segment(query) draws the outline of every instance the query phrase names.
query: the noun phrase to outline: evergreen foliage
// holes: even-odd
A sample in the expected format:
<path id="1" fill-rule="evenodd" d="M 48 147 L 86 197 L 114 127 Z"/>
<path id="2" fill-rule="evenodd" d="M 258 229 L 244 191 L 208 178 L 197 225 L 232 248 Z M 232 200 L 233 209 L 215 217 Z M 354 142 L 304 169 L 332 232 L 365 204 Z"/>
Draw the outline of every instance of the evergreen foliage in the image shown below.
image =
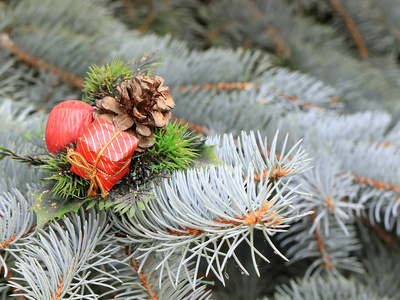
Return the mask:
<path id="1" fill-rule="evenodd" d="M 128 65 L 127 65 L 121 60 L 117 59 L 113 59 L 111 63 L 105 66 L 99 67 L 96 65 L 89 67 L 88 77 L 86 79 L 83 90 L 88 98 L 95 98 L 101 96 L 113 96 L 115 92 L 113 88 L 116 86 L 117 82 L 130 78 L 132 73 Z"/>
<path id="2" fill-rule="evenodd" d="M 399 131 L 399 27 L 400 6 L 398 0 L 295 0 L 174 1 L 102 0 L 22 0 L 0 5 L 0 159 L 0 168 L 0 295 L 6 299 L 238 299 L 246 295 L 257 299 L 398 299 L 400 214 Z M 54 175 L 60 170 L 60 155 L 56 164 L 45 159 L 40 133 L 50 109 L 63 100 L 80 99 L 93 103 L 99 95 L 114 93 L 113 86 L 125 78 L 149 72 L 164 78 L 177 105 L 171 112 L 179 120 L 163 131 L 156 132 L 156 146 L 132 161 L 134 171 L 118 183 L 106 199 L 76 199 L 43 224 L 47 209 L 32 211 L 40 181 L 47 178 L 35 165 L 47 166 Z M 67 196 L 71 187 L 59 181 L 58 191 Z M 52 208 L 51 196 L 45 207 Z"/>
<path id="3" fill-rule="evenodd" d="M 155 135 L 155 144 L 153 148 L 149 149 L 149 153 L 152 159 L 156 161 L 153 163 L 151 171 L 157 173 L 164 170 L 169 173 L 175 170 L 180 170 L 188 168 L 193 163 L 193 159 L 201 153 L 197 148 L 200 146 L 198 141 L 199 137 L 191 134 L 188 130 L 188 125 L 181 126 L 181 123 L 169 123 L 166 127 L 164 133 L 162 130 L 158 130 Z"/>
<path id="4" fill-rule="evenodd" d="M 104 66 L 93 65 L 89 67 L 88 75 L 85 80 L 83 91 L 85 94 L 85 100 L 93 103 L 97 99 L 107 96 L 115 96 L 116 91 L 115 89 L 118 84 L 124 80 L 131 79 L 135 76 L 140 75 L 146 75 L 150 76 L 151 74 L 152 67 L 158 66 L 157 65 L 156 61 L 160 58 L 155 56 L 156 52 L 150 55 L 146 53 L 144 55 L 140 60 L 133 60 L 130 64 L 123 61 L 121 59 L 115 58 Z"/>

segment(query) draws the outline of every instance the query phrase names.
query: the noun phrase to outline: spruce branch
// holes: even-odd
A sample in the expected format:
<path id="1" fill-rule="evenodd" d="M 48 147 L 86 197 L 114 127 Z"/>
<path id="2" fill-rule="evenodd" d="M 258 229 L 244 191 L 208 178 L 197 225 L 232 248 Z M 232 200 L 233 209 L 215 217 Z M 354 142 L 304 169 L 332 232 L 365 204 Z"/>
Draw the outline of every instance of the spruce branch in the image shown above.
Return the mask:
<path id="1" fill-rule="evenodd" d="M 363 52 L 367 54 L 370 58 L 376 59 L 379 57 L 390 56 L 391 51 L 396 51 L 397 37 L 397 30 L 395 28 L 398 23 L 395 16 L 398 15 L 399 11 L 395 1 L 378 2 L 374 0 L 345 2 L 347 1 L 318 1 L 302 0 L 297 2 L 299 9 L 303 9 L 304 14 L 310 16 L 317 11 L 318 21 L 332 25 L 339 34 L 350 40 L 351 46 L 357 48 L 359 56 Z M 329 20 L 323 18 L 328 15 L 332 16 Z M 314 13 L 310 12 L 313 5 Z"/>
<path id="2" fill-rule="evenodd" d="M 392 234 L 391 245 L 386 242 L 391 238 L 382 239 L 382 232 L 376 232 L 371 234 L 370 226 L 364 226 L 359 221 L 358 226 L 363 247 L 360 253 L 365 272 L 356 276 L 357 280 L 364 285 L 374 287 L 377 294 L 382 297 L 390 297 L 396 300 L 400 295 L 400 293 L 397 287 L 400 279 L 396 274 L 398 273 L 400 268 L 399 259 L 399 253 L 397 249 L 399 242 L 397 238 L 396 240 Z M 387 231 L 385 235 L 389 235 Z"/>
<path id="3" fill-rule="evenodd" d="M 398 227 L 398 200 L 397 202 L 398 192 L 396 188 L 399 184 L 397 170 L 393 168 L 393 161 L 398 160 L 397 147 L 382 147 L 382 143 L 387 143 L 394 137 L 393 132 L 386 136 L 392 118 L 389 114 L 380 112 L 367 112 L 344 116 L 320 114 L 313 112 L 294 114 L 293 115 L 282 118 L 279 126 L 282 130 L 291 132 L 293 139 L 292 144 L 307 131 L 304 145 L 318 158 L 315 165 L 320 175 L 308 178 L 300 177 L 305 187 L 314 191 L 316 197 L 312 199 L 304 198 L 303 206 L 307 207 L 320 201 L 324 203 L 325 195 L 319 191 L 326 191 L 329 184 L 334 190 L 341 191 L 342 195 L 336 199 L 343 208 L 354 208 L 360 214 L 360 205 L 364 208 L 372 223 L 382 223 L 386 229 L 390 231 Z M 330 175 L 328 170 L 333 168 L 327 166 L 332 162 L 338 176 Z M 320 209 L 314 208 L 316 213 L 320 212 L 320 217 L 324 220 L 322 213 L 327 209 L 322 205 Z M 338 220 L 344 221 L 352 214 L 344 213 Z M 333 183 L 343 180 L 340 189 L 334 187 Z M 330 158 L 323 154 L 324 150 L 329 148 Z M 326 180 L 326 187 L 321 186 L 321 180 Z M 350 174 L 352 182 L 348 182 L 349 177 L 345 174 Z M 358 194 L 353 194 L 355 188 Z M 331 200 L 336 197 L 327 197 Z M 346 194 L 351 197 L 347 198 Z"/>
<path id="4" fill-rule="evenodd" d="M 176 286 L 179 275 L 190 261 L 196 261 L 196 275 L 202 257 L 207 260 L 208 266 L 206 273 L 213 272 L 220 281 L 224 282 L 223 271 L 229 257 L 233 257 L 242 270 L 247 273 L 235 254 L 235 248 L 244 241 L 249 245 L 255 270 L 258 272 L 256 260 L 256 256 L 268 261 L 253 245 L 254 230 L 261 230 L 269 244 L 282 258 L 286 259 L 273 244 L 269 236 L 286 229 L 292 221 L 309 213 L 295 214 L 296 209 L 291 203 L 296 194 L 297 187 L 289 188 L 290 177 L 305 171 L 309 160 L 304 159 L 304 152 L 300 149 L 295 150 L 298 145 L 282 156 L 279 161 L 274 158 L 277 136 L 273 140 L 269 157 L 265 157 L 266 153 L 266 142 L 257 142 L 253 133 L 249 135 L 243 133 L 237 147 L 233 141 L 233 137 L 224 136 L 220 151 L 225 155 L 220 158 L 228 165 L 224 167 L 212 167 L 173 173 L 171 178 L 162 180 L 160 185 L 154 187 L 158 200 L 149 202 L 146 210 L 137 212 L 132 218 L 124 215 L 121 219 L 113 217 L 116 226 L 128 236 L 122 242 L 133 244 L 137 247 L 133 256 L 141 262 L 140 269 L 144 266 L 146 260 L 155 253 L 161 254 L 160 272 L 166 272 L 172 283 Z M 274 172 L 269 172 L 269 176 L 256 178 L 256 170 L 264 170 L 268 166 L 272 169 L 290 169 L 286 179 L 272 180 Z M 168 267 L 169 258 L 178 248 L 181 255 L 180 268 L 177 274 L 171 273 Z M 292 161 L 287 162 L 287 157 L 294 152 Z M 227 253 L 223 250 L 225 246 L 230 249 Z M 193 289 L 196 282 L 191 278 Z M 194 207 L 191 203 L 196 203 Z"/>
<path id="5" fill-rule="evenodd" d="M 288 70 L 277 68 L 274 69 L 264 74 L 265 80 L 262 84 L 246 82 L 207 83 L 202 85 L 179 86 L 177 90 L 181 93 L 189 91 L 193 92 L 197 90 L 215 90 L 219 91 L 234 90 L 261 90 L 265 94 L 263 99 L 261 94 L 260 96 L 259 102 L 266 102 L 265 97 L 274 95 L 277 99 L 291 103 L 295 103 L 299 108 L 306 109 L 313 109 L 320 110 L 324 109 L 324 106 L 333 107 L 339 107 L 342 105 L 338 104 L 338 98 L 334 95 L 335 91 L 330 87 L 323 87 L 322 83 L 315 80 L 307 75 L 296 72 L 290 73 L 291 81 L 288 80 Z M 290 85 L 295 81 L 296 81 L 297 86 L 300 80 L 302 83 L 302 88 L 295 88 Z M 306 89 L 313 89 L 314 93 L 311 98 Z M 321 97 L 319 97 L 315 94 L 317 88 L 320 89 L 319 93 Z M 330 93 L 330 99 L 325 100 L 329 95 L 323 95 L 324 91 L 326 94 Z M 302 99 L 300 98 L 306 98 L 309 102 Z M 318 103 L 312 103 L 318 99 Z"/>
<path id="6" fill-rule="evenodd" d="M 389 66 L 375 65 L 360 62 L 352 59 L 350 55 L 342 53 L 347 48 L 345 42 L 330 27 L 313 23 L 310 27 L 310 20 L 303 17 L 298 13 L 294 11 L 292 6 L 280 1 L 235 1 L 231 2 L 217 1 L 205 6 L 203 15 L 206 26 L 192 28 L 190 38 L 201 43 L 199 36 L 205 35 L 208 29 L 231 20 L 242 20 L 241 24 L 252 24 L 245 27 L 238 25 L 223 32 L 215 39 L 215 45 L 223 44 L 230 47 L 236 47 L 240 45 L 250 37 L 255 48 L 276 51 L 272 36 L 266 29 L 271 24 L 283 41 L 290 47 L 290 57 L 285 62 L 296 68 L 313 75 L 336 87 L 341 98 L 354 103 L 355 99 L 381 99 L 385 98 L 388 103 L 393 103 L 398 93 L 396 83 L 387 76 Z M 372 34 L 376 35 L 376 27 L 369 26 L 370 30 L 364 37 L 368 37 Z M 324 0 L 315 3 L 313 7 L 327 6 Z M 359 5 L 353 4 L 353 12 L 359 12 L 362 0 Z M 387 41 L 379 42 L 382 47 Z M 393 109 L 393 105 L 388 104 L 389 109 Z M 295 32 L 291 28 L 298 28 Z M 378 26 L 383 27 L 377 21 Z M 360 27 L 366 27 L 363 23 Z M 349 72 L 355 73 L 349 76 Z M 372 41 L 372 45 L 377 43 Z M 374 86 L 370 86 L 372 81 Z"/>
<path id="7" fill-rule="evenodd" d="M 309 266 L 305 274 L 306 278 L 310 276 L 316 276 L 321 273 L 325 273 L 332 274 L 349 271 L 359 273 L 363 272 L 362 266 L 355 256 L 350 255 L 355 251 L 360 249 L 361 245 L 358 239 L 355 226 L 350 222 L 346 224 L 347 231 L 345 234 L 338 223 L 333 220 L 330 221 L 329 235 L 325 234 L 325 230 L 322 230 L 321 225 L 313 226 L 316 221 L 315 215 L 312 215 L 308 218 L 304 218 L 289 229 L 288 232 L 280 234 L 278 237 L 281 247 L 290 246 L 286 253 L 291 263 L 305 259 L 310 258 L 314 261 Z M 329 216 L 332 219 L 335 217 Z M 310 228 L 314 229 L 311 232 Z"/>
<path id="8" fill-rule="evenodd" d="M 225 281 L 227 260 L 232 257 L 241 270 L 249 269 L 242 260 L 237 245 L 249 245 L 251 260 L 257 271 L 261 249 L 254 246 L 255 232 L 262 232 L 269 243 L 265 246 L 275 251 L 270 235 L 282 236 L 279 249 L 285 257 L 311 262 L 307 274 L 329 273 L 318 284 L 311 280 L 287 287 L 282 298 L 313 297 L 316 290 L 327 292 L 320 297 L 374 298 L 387 296 L 377 290 L 377 286 L 388 290 L 396 298 L 395 258 L 381 250 L 369 256 L 372 265 L 359 264 L 353 256 L 360 253 L 359 231 L 354 230 L 354 219 L 367 217 L 370 223 L 394 232 L 400 232 L 398 190 L 400 183 L 396 166 L 398 159 L 398 127 L 387 136 L 392 121 L 389 114 L 375 112 L 340 115 L 342 105 L 336 99 L 345 100 L 358 109 L 357 103 L 366 99 L 392 100 L 398 98 L 398 89 L 389 83 L 387 73 L 397 68 L 351 59 L 341 33 L 315 23 L 294 12 L 287 1 L 212 1 L 192 4 L 195 8 L 202 7 L 201 26 L 192 20 L 184 30 L 191 42 L 179 42 L 169 37 L 141 36 L 127 30 L 110 15 L 111 9 L 102 1 L 37 1 L 25 1 L 9 8 L 10 24 L 8 34 L 15 45 L 8 48 L 29 65 L 42 65 L 40 69 L 82 78 L 88 65 L 108 61 L 113 57 L 140 57 L 144 49 L 157 50 L 164 54 L 165 61 L 157 70 L 176 90 L 177 116 L 188 121 L 191 130 L 211 134 L 229 131 L 236 135 L 242 130 L 261 130 L 261 135 L 274 136 L 276 128 L 292 134 L 282 142 L 268 144 L 255 133 L 237 139 L 232 137 L 210 138 L 208 144 L 218 143 L 217 152 L 227 166 L 175 172 L 171 178 L 160 178 L 132 194 L 135 186 L 125 195 L 110 195 L 109 202 L 96 202 L 106 208 L 114 200 L 116 212 L 108 211 L 114 221 L 109 224 L 128 236 L 116 235 L 123 246 L 105 256 L 118 254 L 128 244 L 132 249 L 124 263 L 99 255 L 92 260 L 110 262 L 99 268 L 93 262 L 93 268 L 76 276 L 73 283 L 89 292 L 67 296 L 92 299 L 99 297 L 87 280 L 92 280 L 90 272 L 108 288 L 113 285 L 119 298 L 147 298 L 155 293 L 162 298 L 183 298 L 194 286 L 198 290 L 199 261 L 205 261 L 208 273 L 214 273 Z M 398 23 L 394 1 L 365 0 L 348 4 L 340 1 L 359 33 L 371 59 L 377 49 L 387 49 L 395 55 L 396 26 L 392 26 L 391 33 L 375 38 L 389 22 Z M 19 239 L 0 240 L 8 247 L 3 250 L 2 262 L 11 268 L 11 252 L 27 262 L 32 255 L 40 264 L 54 257 L 39 252 L 43 243 L 29 234 Z M 208 42 L 226 46 L 237 45 L 274 50 L 294 68 L 313 74 L 316 78 L 284 68 L 271 67 L 271 60 L 260 52 L 211 48 L 206 51 L 189 50 L 189 46 L 198 45 L 203 29 L 210 34 Z M 35 124 L 28 109 L 21 110 L 16 123 L 4 110 L 2 105 L 0 123 L 4 124 L 0 140 L 5 148 L 14 149 L 17 122 L 24 126 Z M 4 191 L 20 182 L 37 180 L 36 175 L 2 160 L 0 188 Z M 380 275 L 366 281 L 375 291 L 370 290 L 352 279 L 331 280 L 330 274 L 340 272 L 360 272 L 363 268 Z M 12 80 L 2 81 L 15 101 L 21 99 L 30 105 L 25 87 L 19 88 Z M 54 296 L 60 298 L 69 281 L 63 274 L 53 280 Z M 115 237 L 108 233 L 99 238 L 96 251 L 115 245 Z M 335 13 L 330 1 L 300 0 L 296 3 L 309 3 L 317 10 L 328 5 L 327 12 Z M 368 22 L 371 4 L 387 11 L 379 21 Z M 127 203 L 143 203 L 148 200 L 147 209 L 134 215 Z M 315 211 L 314 216 L 304 217 L 290 227 L 297 211 Z M 25 280 L 19 281 L 26 290 L 34 290 L 38 281 L 49 287 L 48 282 L 34 279 L 32 285 Z M 28 277 L 40 274 L 48 277 L 47 269 L 34 268 L 35 273 L 23 273 Z M 59 100 L 70 96 L 69 92 L 56 88 Z M 313 171 L 303 148 L 315 157 Z M 394 112 L 399 108 L 393 102 L 385 106 Z M 73 240 L 61 239 L 53 242 L 67 245 Z M 142 279 L 152 288 L 149 294 L 143 287 Z M 43 85 L 34 84 L 30 75 L 26 78 L 40 91 Z M 35 74 L 41 79 L 43 71 L 29 70 Z M 376 260 L 371 259 L 379 253 L 387 256 Z M 381 24 L 371 31 L 370 23 Z M 295 146 L 290 154 L 283 149 Z M 387 284 L 376 279 L 390 278 Z M 303 137 L 302 149 L 296 142 Z M 121 219 L 119 212 L 129 212 Z M 46 226 L 40 235 L 51 230 Z M 333 84 L 334 88 L 316 79 Z M 289 252 L 281 250 L 289 245 Z M 29 243 L 38 247 L 29 249 Z M 164 19 L 169 18 L 159 10 Z M 1 73 L 9 64 L 0 68 Z"/>
<path id="9" fill-rule="evenodd" d="M 296 143 L 287 151 L 289 135 L 286 135 L 283 143 L 279 143 L 280 154 L 277 150 L 278 144 L 279 130 L 273 138 L 270 147 L 266 136 L 263 140 L 261 134 L 252 132 L 249 134 L 242 132 L 240 137 L 236 139 L 232 134 L 222 136 L 222 138 L 218 137 L 211 139 L 209 143 L 220 145 L 216 148 L 217 154 L 225 164 L 235 166 L 241 166 L 244 177 L 248 172 L 248 168 L 253 167 L 256 175 L 256 180 L 260 180 L 260 173 L 265 181 L 273 177 L 280 177 L 279 174 L 282 170 L 281 176 L 289 178 L 295 175 L 303 173 L 309 170 L 311 159 L 307 158 L 307 154 L 301 145 L 301 140 Z"/>
<path id="10" fill-rule="evenodd" d="M 295 182 L 302 185 L 302 189 L 307 192 L 310 196 L 301 196 L 297 199 L 296 204 L 300 209 L 310 210 L 314 210 L 313 221 L 313 227 L 309 230 L 312 231 L 318 226 L 324 231 L 324 234 L 329 235 L 329 231 L 332 220 L 338 224 L 345 234 L 347 234 L 347 225 L 349 221 L 354 220 L 354 214 L 360 213 L 364 207 L 361 203 L 357 203 L 357 199 L 358 187 L 354 185 L 353 176 L 342 172 L 339 164 L 327 156 L 319 157 L 314 155 L 314 168 L 308 172 L 294 178 Z"/>
<path id="11" fill-rule="evenodd" d="M 41 171 L 46 174 L 42 180 L 46 186 L 47 190 L 51 191 L 54 195 L 59 197 L 63 199 L 71 198 L 71 196 L 75 197 L 82 198 L 86 197 L 87 191 L 91 182 L 70 171 L 71 166 L 66 157 L 66 149 L 63 149 L 55 154 L 51 154 L 43 158 L 44 163 L 41 167 Z"/>
<path id="12" fill-rule="evenodd" d="M 5 158 L 7 157 L 10 159 L 18 161 L 18 162 L 30 165 L 37 166 L 42 166 L 46 164 L 45 160 L 44 162 L 43 156 L 32 154 L 31 155 L 23 156 L 16 154 L 12 151 L 4 147 L 0 147 L 0 161 Z"/>
<path id="13" fill-rule="evenodd" d="M 115 57 L 111 62 L 99 67 L 95 64 L 90 67 L 83 87 L 83 91 L 85 94 L 85 100 L 92 102 L 94 105 L 96 100 L 107 96 L 114 97 L 116 96 L 117 88 L 118 85 L 125 80 L 132 80 L 134 76 L 145 75 L 151 75 L 152 69 L 159 64 L 156 62 L 160 57 L 155 56 L 157 52 L 149 55 L 146 51 L 145 53 L 139 61 L 135 57 L 132 61 L 127 63 Z"/>
<path id="14" fill-rule="evenodd" d="M 16 154 L 12 151 L 4 147 L 0 146 L 0 161 L 6 157 L 10 159 L 15 160 L 20 163 L 22 163 L 34 166 L 41 166 L 46 165 L 45 156 L 41 154 L 34 153 L 29 155 L 24 156 Z M 35 137 L 32 137 L 29 133 L 24 133 L 25 139 L 38 148 L 45 149 L 43 134 L 44 132 L 44 128 L 45 127 L 41 126 L 40 134 L 37 130 L 34 130 Z"/>
<path id="15" fill-rule="evenodd" d="M 7 258 L 9 258 L 8 253 L 12 253 L 14 251 L 19 251 L 18 249 L 24 244 L 35 229 L 35 215 L 29 208 L 32 204 L 33 200 L 31 196 L 27 197 L 23 196 L 19 190 L 13 189 L 10 193 L 3 192 L 0 196 L 0 268 L 5 270 L 4 271 L 5 276 L 8 273 Z M 5 255 L 3 259 L 3 254 Z"/>
<path id="16" fill-rule="evenodd" d="M 151 76 L 153 70 L 156 66 L 160 65 L 160 62 L 156 62 L 161 58 L 160 56 L 156 56 L 158 52 L 159 51 L 156 51 L 150 54 L 148 53 L 150 52 L 146 51 L 145 52 L 142 57 L 138 60 L 139 59 L 134 59 L 133 64 L 134 65 L 133 69 L 135 70 L 134 75 L 135 76 L 141 75 L 144 76 L 144 75 Z"/>
<path id="17" fill-rule="evenodd" d="M 79 214 L 73 214 L 63 217 L 61 224 L 55 222 L 50 224 L 46 231 L 40 230 L 37 237 L 31 237 L 29 242 L 15 257 L 17 261 L 15 272 L 20 275 L 9 282 L 10 286 L 22 291 L 25 296 L 32 299 L 53 299 L 72 296 L 76 299 L 99 299 L 92 287 L 97 285 L 112 289 L 114 288 L 106 283 L 110 278 L 116 279 L 113 275 L 104 272 L 104 268 L 116 262 L 110 256 L 117 250 L 116 246 L 111 244 L 109 239 L 102 239 L 107 231 L 106 218 L 104 213 L 98 213 L 93 210 L 84 212 L 82 209 Z"/>
<path id="18" fill-rule="evenodd" d="M 178 118 L 199 125 L 197 128 L 204 127 L 202 132 L 210 134 L 229 132 L 239 134 L 241 130 L 265 130 L 269 128 L 276 128 L 276 122 L 279 117 L 283 117 L 290 111 L 330 110 L 326 114 L 332 113 L 330 109 L 341 110 L 342 104 L 336 102 L 335 90 L 331 87 L 325 85 L 311 77 L 300 73 L 277 68 L 264 73 L 264 81 L 258 89 L 251 89 L 239 91 L 221 91 L 217 93 L 215 90 L 178 91 L 175 95 L 176 103 L 182 102 L 174 108 L 174 115 Z M 203 131 L 207 128 L 213 130 Z"/>
<path id="19" fill-rule="evenodd" d="M 100 209 L 107 209 L 112 208 L 115 213 L 122 214 L 126 213 L 130 216 L 134 215 L 137 208 L 144 210 L 148 202 L 152 200 L 156 201 L 153 189 L 153 185 L 156 184 L 158 179 L 162 175 L 154 174 L 144 180 L 144 183 L 140 178 L 131 179 L 132 174 L 121 180 L 113 190 L 111 190 L 107 198 L 103 200 L 94 198 L 88 204 L 88 208 L 98 204 Z"/>
<path id="20" fill-rule="evenodd" d="M 377 143 L 360 142 L 351 148 L 355 151 L 350 153 L 348 159 L 352 162 L 349 166 L 350 170 L 354 175 L 354 181 L 358 182 L 359 190 L 358 202 L 365 206 L 366 212 L 372 223 L 382 223 L 388 232 L 395 229 L 397 235 L 400 235 L 400 229 L 398 211 L 399 201 L 397 200 L 399 196 L 399 192 L 396 188 L 400 183 L 399 175 L 396 169 L 393 169 L 392 162 L 398 160 L 398 153 L 395 147 L 378 147 Z M 343 149 L 345 151 L 352 146 L 348 145 Z M 375 159 L 367 161 L 364 159 L 374 157 Z M 364 176 L 366 180 L 361 180 Z M 387 170 L 391 170 L 389 173 Z"/>
<path id="21" fill-rule="evenodd" d="M 220 167 L 207 170 L 188 170 L 186 174 L 179 172 L 170 179 L 162 181 L 161 186 L 156 188 L 157 201 L 150 201 L 145 211 L 139 211 L 131 218 L 122 215 L 122 220 L 114 218 L 115 225 L 123 232 L 127 234 L 126 243 L 132 243 L 138 247 L 134 257 L 142 262 L 142 267 L 146 259 L 156 253 L 162 254 L 161 272 L 167 272 L 172 283 L 176 284 L 179 273 L 184 271 L 186 264 L 193 260 L 196 261 L 196 270 L 198 270 L 200 258 L 204 257 L 208 263 L 207 273 L 212 271 L 220 281 L 224 282 L 223 270 L 228 258 L 232 256 L 243 271 L 247 273 L 234 253 L 236 247 L 244 241 L 250 246 L 255 269 L 257 273 L 256 255 L 268 261 L 253 245 L 253 230 L 261 230 L 268 242 L 283 259 L 284 257 L 275 247 L 269 237 L 280 231 L 284 231 L 288 223 L 305 214 L 292 214 L 296 209 L 291 207 L 290 201 L 293 190 L 284 196 L 286 190 L 285 186 L 278 190 L 275 185 L 273 189 L 267 181 L 255 182 L 253 174 L 249 173 L 249 177 L 244 183 L 240 168 L 229 169 Z M 183 268 L 176 274 L 171 273 L 168 268 L 169 256 L 178 249 L 181 256 L 180 264 Z M 193 208 L 186 200 L 195 198 L 197 205 Z M 222 251 L 224 245 L 230 249 L 228 253 Z M 189 185 L 194 189 L 193 193 L 188 190 Z M 212 186 L 207 182 L 212 179 Z M 228 186 L 232 193 L 226 190 Z M 249 204 L 248 196 L 252 198 Z"/>
<path id="22" fill-rule="evenodd" d="M 128 260 L 129 267 L 124 270 L 126 274 L 126 280 L 121 286 L 117 287 L 118 291 L 115 299 L 137 299 L 141 297 L 144 299 L 201 299 L 201 300 L 210 298 L 211 294 L 210 290 L 206 291 L 207 287 L 202 278 L 198 278 L 197 281 L 196 288 L 192 288 L 188 281 L 188 277 L 193 279 L 195 270 L 189 266 L 187 274 L 181 274 L 177 286 L 173 286 L 167 277 L 169 275 L 165 273 L 161 276 L 157 270 L 157 265 L 161 262 L 160 257 L 156 255 L 148 260 L 141 270 L 140 268 L 140 262 L 132 258 L 132 249 L 126 245 L 125 250 L 126 255 L 131 258 Z M 179 268 L 178 264 L 180 259 L 179 255 L 173 254 L 171 258 L 171 262 L 169 266 L 172 272 L 176 272 Z"/>
<path id="23" fill-rule="evenodd" d="M 385 229 L 378 225 L 374 224 L 373 225 L 370 219 L 365 216 L 361 216 L 361 221 L 363 225 L 374 232 L 380 239 L 382 243 L 384 243 L 387 248 L 392 248 L 398 245 L 396 238 L 392 233 L 386 231 Z"/>
<path id="24" fill-rule="evenodd" d="M 293 280 L 288 284 L 278 287 L 277 291 L 274 295 L 273 299 L 279 300 L 300 299 L 306 299 L 321 298 L 329 300 L 342 299 L 353 299 L 357 300 L 370 299 L 374 299 L 391 300 L 392 298 L 378 296 L 373 288 L 369 285 L 363 285 L 353 278 L 346 278 L 342 276 L 329 275 L 328 277 L 320 276 L 312 278 Z"/>

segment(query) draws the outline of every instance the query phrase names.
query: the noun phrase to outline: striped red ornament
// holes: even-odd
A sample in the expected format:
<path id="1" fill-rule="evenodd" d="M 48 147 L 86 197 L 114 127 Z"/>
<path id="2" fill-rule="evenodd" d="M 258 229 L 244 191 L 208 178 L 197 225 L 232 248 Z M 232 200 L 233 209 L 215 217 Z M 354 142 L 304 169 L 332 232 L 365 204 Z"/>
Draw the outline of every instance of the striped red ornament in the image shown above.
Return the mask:
<path id="1" fill-rule="evenodd" d="M 80 176 L 91 181 L 91 187 L 94 183 L 94 193 L 90 187 L 87 196 L 92 196 L 97 193 L 97 187 L 100 187 L 103 196 L 128 172 L 132 156 L 135 150 L 138 145 L 139 141 L 135 136 L 119 130 L 117 127 L 101 118 L 97 118 L 93 122 L 82 135 L 78 138 L 76 150 L 70 149 L 67 156 L 71 164 L 71 171 Z"/>
<path id="2" fill-rule="evenodd" d="M 77 100 L 69 100 L 56 105 L 51 111 L 47 122 L 45 134 L 46 145 L 50 153 L 54 153 L 76 140 L 88 127 L 93 121 L 93 114 L 94 108 L 87 103 Z"/>

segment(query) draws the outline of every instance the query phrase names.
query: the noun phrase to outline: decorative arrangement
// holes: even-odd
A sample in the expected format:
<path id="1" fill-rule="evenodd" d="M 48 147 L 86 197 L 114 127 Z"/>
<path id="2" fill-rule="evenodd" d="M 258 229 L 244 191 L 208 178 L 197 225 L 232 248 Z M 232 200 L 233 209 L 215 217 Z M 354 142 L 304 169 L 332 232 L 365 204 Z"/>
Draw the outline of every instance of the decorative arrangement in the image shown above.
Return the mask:
<path id="1" fill-rule="evenodd" d="M 100 209 L 113 207 L 116 212 L 134 214 L 137 206 L 142 209 L 152 197 L 151 188 L 160 178 L 169 176 L 174 170 L 219 163 L 212 146 L 206 146 L 200 136 L 188 131 L 188 127 L 176 122 L 171 122 L 171 110 L 176 106 L 168 86 L 164 86 L 164 79 L 158 76 L 151 77 L 151 67 L 155 65 L 154 55 L 145 55 L 136 65 L 125 63 L 117 59 L 102 67 L 94 66 L 90 68 L 84 89 L 84 100 L 69 100 L 56 105 L 50 112 L 44 138 L 36 131 L 37 140 L 26 134 L 31 142 L 45 141 L 46 154 L 21 156 L 8 149 L 0 147 L 0 159 L 6 157 L 37 166 L 43 171 L 43 187 L 35 193 L 36 200 L 32 208 L 36 211 L 39 226 L 70 211 L 76 211 L 85 203 L 88 208 L 98 204 Z M 111 192 L 113 197 L 107 197 Z"/>

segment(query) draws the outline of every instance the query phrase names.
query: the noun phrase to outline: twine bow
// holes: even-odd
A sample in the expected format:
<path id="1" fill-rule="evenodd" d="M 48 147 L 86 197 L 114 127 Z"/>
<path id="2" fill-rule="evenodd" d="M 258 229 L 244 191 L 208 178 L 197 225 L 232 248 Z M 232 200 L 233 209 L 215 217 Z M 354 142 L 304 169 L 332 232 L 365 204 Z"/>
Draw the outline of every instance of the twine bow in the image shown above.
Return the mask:
<path id="1" fill-rule="evenodd" d="M 69 148 L 66 157 L 67 161 L 72 165 L 80 169 L 85 172 L 90 181 L 90 185 L 86 195 L 89 197 L 95 196 L 98 192 L 99 187 L 103 198 L 107 196 L 107 192 L 105 188 L 103 183 L 97 174 L 99 173 L 107 177 L 114 178 L 122 172 L 129 164 L 131 160 L 128 160 L 122 168 L 117 172 L 113 174 L 109 174 L 97 168 L 97 165 L 102 155 L 105 150 L 111 143 L 122 131 L 118 130 L 106 144 L 102 148 L 98 153 L 95 161 L 93 165 L 89 163 L 85 157 L 80 153 L 76 151 L 72 148 Z"/>

